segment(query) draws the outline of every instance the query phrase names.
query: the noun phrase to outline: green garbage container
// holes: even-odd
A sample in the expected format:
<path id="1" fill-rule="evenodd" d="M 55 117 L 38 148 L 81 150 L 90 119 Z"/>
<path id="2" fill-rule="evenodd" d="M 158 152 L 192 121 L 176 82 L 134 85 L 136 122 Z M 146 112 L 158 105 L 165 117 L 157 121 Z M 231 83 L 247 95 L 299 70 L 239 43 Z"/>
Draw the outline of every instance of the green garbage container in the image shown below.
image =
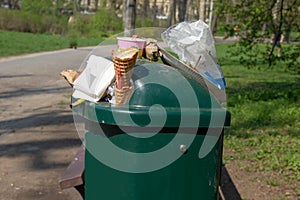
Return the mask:
<path id="1" fill-rule="evenodd" d="M 138 62 L 133 72 L 133 83 L 135 89 L 129 102 L 123 105 L 114 105 L 104 102 L 97 103 L 85 102 L 71 109 L 84 120 L 85 126 L 85 200 L 97 200 L 101 199 L 114 200 L 181 200 L 218 199 L 218 188 L 220 180 L 220 173 L 222 154 L 223 134 L 224 126 L 230 126 L 230 114 L 209 92 L 206 87 L 201 85 L 194 80 L 179 73 L 176 69 L 162 64 L 146 62 Z"/>

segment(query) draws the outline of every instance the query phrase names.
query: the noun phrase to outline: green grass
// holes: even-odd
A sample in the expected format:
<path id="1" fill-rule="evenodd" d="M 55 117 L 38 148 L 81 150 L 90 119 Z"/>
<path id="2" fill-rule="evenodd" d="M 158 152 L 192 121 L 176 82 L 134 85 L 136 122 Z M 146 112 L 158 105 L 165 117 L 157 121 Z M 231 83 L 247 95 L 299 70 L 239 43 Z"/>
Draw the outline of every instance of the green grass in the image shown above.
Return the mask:
<path id="1" fill-rule="evenodd" d="M 0 57 L 24 54 L 38 52 L 56 50 L 70 47 L 70 42 L 75 39 L 65 36 L 55 36 L 44 34 L 37 34 L 25 33 L 9 31 L 4 31 L 0 30 Z M 98 44 L 104 39 L 100 38 L 98 39 L 94 38 L 76 38 L 76 42 L 78 46 L 93 46 Z"/>
<path id="2" fill-rule="evenodd" d="M 239 65 L 235 58 L 227 57 L 225 53 L 229 46 L 225 44 L 223 45 L 217 45 L 217 50 L 220 61 L 227 84 L 227 91 L 228 101 L 227 106 L 232 115 L 232 123 L 227 135 L 225 136 L 224 147 L 229 153 L 223 157 L 226 164 L 230 162 L 243 163 L 241 166 L 245 171 L 256 172 L 258 171 L 271 173 L 288 185 L 290 183 L 295 184 L 300 181 L 300 80 L 300 76 L 284 70 L 279 64 L 271 68 L 264 66 L 260 66 L 260 70 L 256 68 L 248 69 L 246 67 Z M 266 180 L 268 185 L 276 186 L 280 184 L 276 179 Z M 296 187 L 291 185 L 288 187 Z"/>
<path id="3" fill-rule="evenodd" d="M 267 180 L 266 183 L 271 186 L 280 186 L 280 185 L 279 181 L 275 180 Z"/>

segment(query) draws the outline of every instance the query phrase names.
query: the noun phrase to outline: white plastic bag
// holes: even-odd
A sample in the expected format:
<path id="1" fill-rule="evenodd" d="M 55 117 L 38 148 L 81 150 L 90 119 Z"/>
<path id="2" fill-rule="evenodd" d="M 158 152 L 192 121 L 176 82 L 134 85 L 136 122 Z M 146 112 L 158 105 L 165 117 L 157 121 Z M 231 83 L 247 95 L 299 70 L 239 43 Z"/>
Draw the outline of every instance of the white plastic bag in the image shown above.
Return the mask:
<path id="1" fill-rule="evenodd" d="M 213 36 L 208 25 L 201 20 L 194 22 L 182 22 L 168 29 L 162 33 L 162 37 L 163 41 L 167 44 L 172 51 L 178 55 L 180 60 L 200 74 L 205 77 L 219 88 L 219 89 L 224 90 L 226 85 L 220 66 L 218 64 Z"/>

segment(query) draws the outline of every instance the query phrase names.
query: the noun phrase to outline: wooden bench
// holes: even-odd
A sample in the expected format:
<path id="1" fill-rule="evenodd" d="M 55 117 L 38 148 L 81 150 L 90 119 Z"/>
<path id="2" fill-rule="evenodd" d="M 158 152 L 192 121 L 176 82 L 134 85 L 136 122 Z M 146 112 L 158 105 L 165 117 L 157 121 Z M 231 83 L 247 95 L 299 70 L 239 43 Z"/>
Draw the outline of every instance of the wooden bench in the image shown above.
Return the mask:
<path id="1" fill-rule="evenodd" d="M 78 151 L 77 153 L 69 165 L 64 174 L 59 182 L 61 189 L 64 189 L 73 187 L 79 192 L 83 199 L 85 198 L 84 195 L 84 166 L 85 150 L 84 146 L 81 146 Z"/>

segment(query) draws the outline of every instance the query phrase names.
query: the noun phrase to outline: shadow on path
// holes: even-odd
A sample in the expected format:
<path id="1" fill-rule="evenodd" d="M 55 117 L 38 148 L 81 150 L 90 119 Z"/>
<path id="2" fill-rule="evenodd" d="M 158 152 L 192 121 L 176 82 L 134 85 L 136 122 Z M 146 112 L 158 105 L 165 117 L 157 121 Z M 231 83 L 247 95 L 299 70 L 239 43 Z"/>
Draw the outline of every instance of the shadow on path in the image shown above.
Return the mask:
<path id="1" fill-rule="evenodd" d="M 9 98 L 17 97 L 22 96 L 29 95 L 40 94 L 44 93 L 47 94 L 60 93 L 64 91 L 67 91 L 71 88 L 69 87 L 54 87 L 50 88 L 23 88 L 16 90 L 12 91 L 8 91 L 2 92 L 0 94 L 0 99 Z"/>
<path id="2" fill-rule="evenodd" d="M 51 159 L 51 161 L 47 160 L 47 154 L 49 150 L 54 150 L 58 149 L 60 150 L 72 147 L 79 146 L 82 144 L 79 138 L 77 139 L 67 138 L 62 139 L 51 139 L 40 141 L 17 142 L 17 143 L 4 144 L 0 146 L 0 157 L 9 157 L 13 158 L 26 155 L 29 155 L 31 160 L 27 163 L 29 167 L 35 170 L 43 170 L 47 169 L 60 168 L 68 166 L 68 161 L 64 162 L 54 161 L 56 160 Z"/>
<path id="3" fill-rule="evenodd" d="M 25 77 L 34 76 L 31 74 L 22 74 L 18 75 L 0 75 L 0 79 L 4 78 L 8 79 L 9 78 L 18 78 Z"/>
<path id="4" fill-rule="evenodd" d="M 55 111 L 44 112 L 46 113 L 33 114 L 29 116 L 22 118 L 17 118 L 9 120 L 6 120 L 0 121 L 0 135 L 5 133 L 9 130 L 13 130 L 25 128 L 30 128 L 40 126 L 60 125 L 65 124 L 73 123 L 73 117 L 72 113 L 66 111 L 54 110 Z M 69 114 L 64 114 L 64 113 L 68 113 Z"/>

